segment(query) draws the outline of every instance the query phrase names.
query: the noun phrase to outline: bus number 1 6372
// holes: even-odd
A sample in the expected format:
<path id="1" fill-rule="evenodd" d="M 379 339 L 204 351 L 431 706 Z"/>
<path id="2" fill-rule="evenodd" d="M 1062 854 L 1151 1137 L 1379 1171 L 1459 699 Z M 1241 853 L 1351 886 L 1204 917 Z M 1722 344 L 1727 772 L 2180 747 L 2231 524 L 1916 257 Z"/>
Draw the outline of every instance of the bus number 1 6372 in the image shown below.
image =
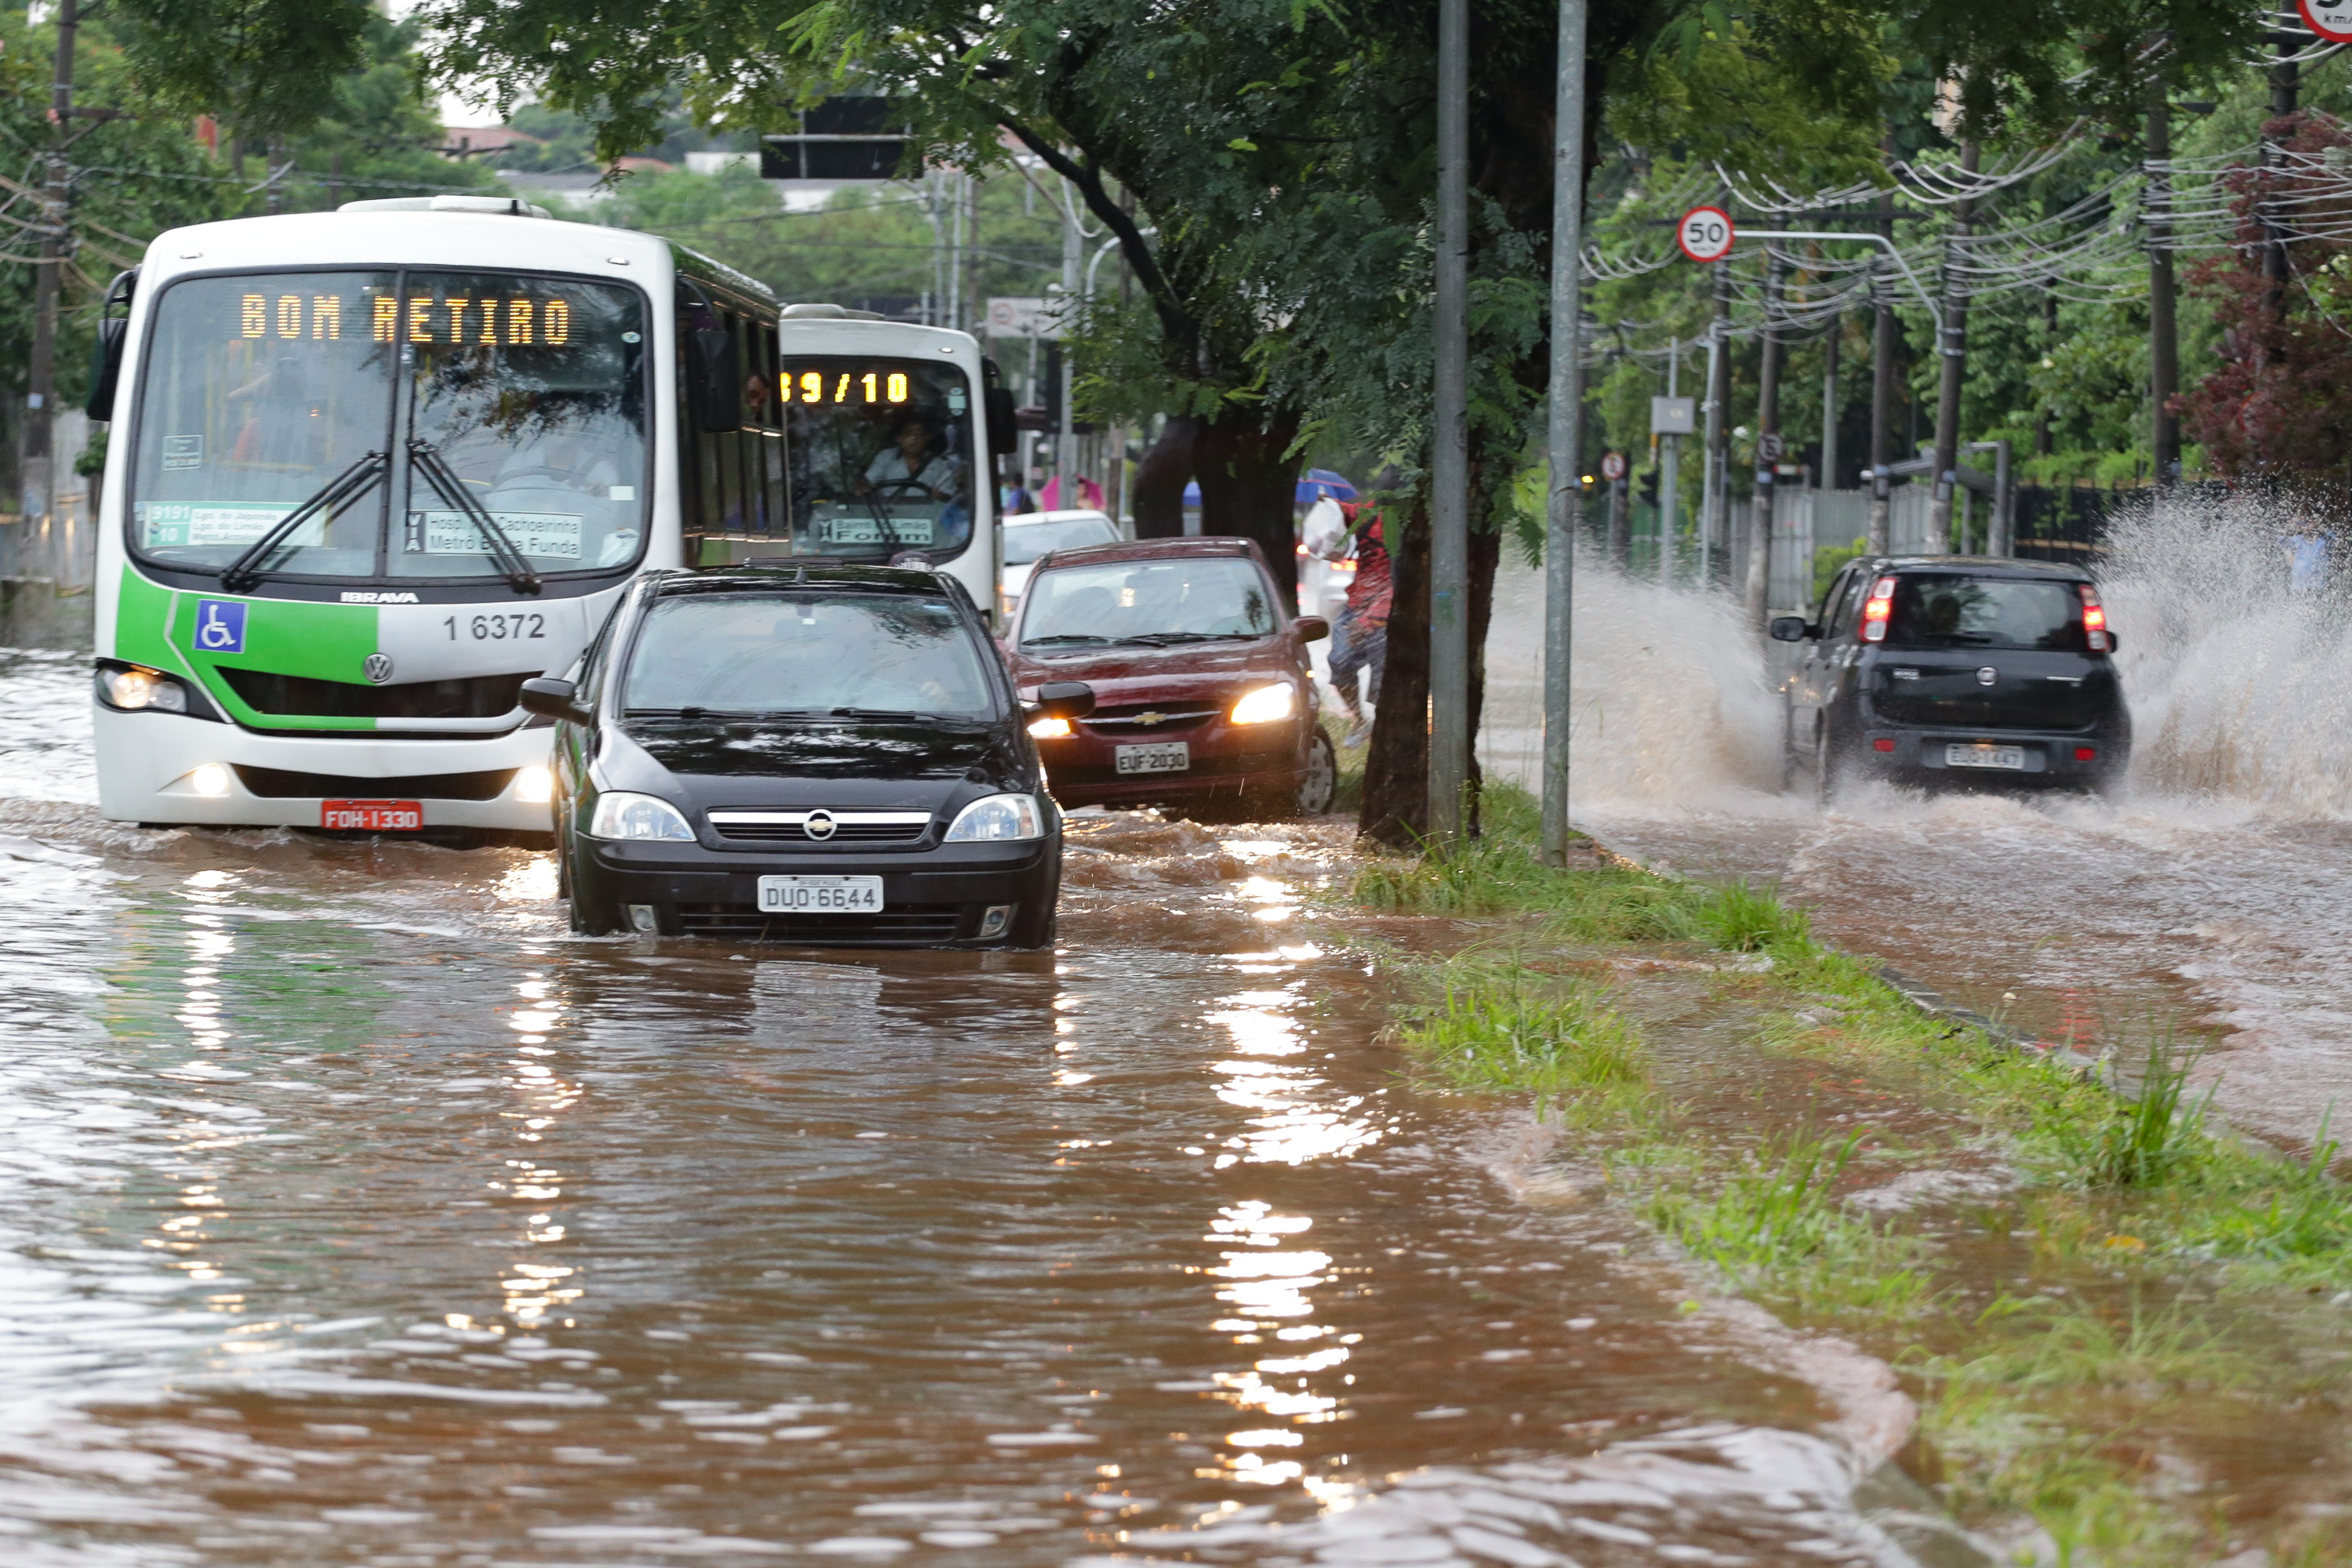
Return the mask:
<path id="1" fill-rule="evenodd" d="M 540 638 L 544 637 L 544 615 L 536 613 L 476 615 L 466 623 L 473 640 L 498 640 Z M 457 616 L 444 618 L 450 641 L 458 640 L 460 623 Z"/>

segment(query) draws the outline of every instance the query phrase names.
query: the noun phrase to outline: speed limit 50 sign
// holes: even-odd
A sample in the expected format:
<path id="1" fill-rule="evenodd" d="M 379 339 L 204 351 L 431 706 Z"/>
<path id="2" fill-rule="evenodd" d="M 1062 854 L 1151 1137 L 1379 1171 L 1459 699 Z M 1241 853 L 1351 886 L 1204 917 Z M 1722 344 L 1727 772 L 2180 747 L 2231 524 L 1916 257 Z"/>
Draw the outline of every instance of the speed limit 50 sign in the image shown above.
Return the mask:
<path id="1" fill-rule="evenodd" d="M 1730 254 L 1735 241 L 1735 229 L 1731 218 L 1720 209 L 1711 206 L 1691 208 L 1677 225 L 1676 236 L 1678 246 L 1685 256 L 1696 262 L 1712 263 L 1722 259 Z"/>

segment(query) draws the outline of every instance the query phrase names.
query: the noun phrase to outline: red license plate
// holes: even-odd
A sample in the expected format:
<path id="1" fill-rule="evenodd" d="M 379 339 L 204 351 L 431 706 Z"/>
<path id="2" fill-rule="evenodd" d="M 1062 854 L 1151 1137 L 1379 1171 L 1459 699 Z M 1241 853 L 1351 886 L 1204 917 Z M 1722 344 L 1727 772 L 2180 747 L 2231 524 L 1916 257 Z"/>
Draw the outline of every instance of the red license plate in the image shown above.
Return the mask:
<path id="1" fill-rule="evenodd" d="M 332 830 L 388 831 L 417 831 L 424 826 L 421 803 L 411 801 L 368 800 L 326 800 L 321 805 L 321 827 Z"/>

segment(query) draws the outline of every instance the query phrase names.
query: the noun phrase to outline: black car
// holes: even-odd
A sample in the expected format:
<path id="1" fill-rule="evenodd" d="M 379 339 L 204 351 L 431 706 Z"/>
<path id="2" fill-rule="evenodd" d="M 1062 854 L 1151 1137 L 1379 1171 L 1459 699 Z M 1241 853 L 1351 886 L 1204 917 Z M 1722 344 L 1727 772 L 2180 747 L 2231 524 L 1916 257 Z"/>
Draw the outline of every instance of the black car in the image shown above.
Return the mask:
<path id="1" fill-rule="evenodd" d="M 924 571 L 816 564 L 647 574 L 632 587 L 571 679 L 526 681 L 522 705 L 558 720 L 555 801 L 562 873 L 574 929 L 866 946 L 1040 947 L 1052 941 L 1060 876 L 1062 824 L 1025 726 L 1038 716 L 1084 717 L 1093 699 L 1082 683 L 1056 684 L 1024 711 L 975 605 L 953 580 Z"/>
<path id="2" fill-rule="evenodd" d="M 1845 778 L 1863 776 L 1914 784 L 1989 781 L 2105 792 L 2121 781 L 2128 762 L 2131 726 L 2112 657 L 2117 646 L 2094 584 L 2078 569 L 2010 559 L 1959 557 L 1881 557 L 1858 559 L 1837 574 L 1812 618 L 1780 617 L 1769 627 L 1775 639 L 1809 642 L 1802 662 L 1785 683 L 1787 783 L 1809 776 L 1825 802 Z"/>

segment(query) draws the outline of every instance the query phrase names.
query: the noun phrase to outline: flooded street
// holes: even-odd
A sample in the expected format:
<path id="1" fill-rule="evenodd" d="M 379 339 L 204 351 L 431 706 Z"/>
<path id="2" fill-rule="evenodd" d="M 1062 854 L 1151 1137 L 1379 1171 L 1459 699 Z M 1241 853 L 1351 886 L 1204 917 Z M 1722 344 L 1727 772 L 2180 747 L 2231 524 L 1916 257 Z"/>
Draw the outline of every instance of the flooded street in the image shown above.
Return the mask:
<path id="1" fill-rule="evenodd" d="M 287 832 L 156 833 L 98 823 L 89 806 L 80 659 L 11 655 L 0 670 L 0 858 L 11 907 L 1 1060 L 0 1531 L 26 1563 L 667 1563 L 793 1554 L 1031 1563 L 1091 1560 L 1561 1563 L 1906 1562 L 1852 1500 L 1853 1484 L 1903 1437 L 1906 1407 L 1855 1358 L 1700 1301 L 1630 1218 L 1529 1186 L 1544 1148 L 1524 1110 L 1418 1095 L 1383 1043 L 1371 946 L 1459 940 L 1459 931 L 1319 914 L 1307 900 L 1340 858 L 1343 824 L 1229 834 L 1097 817 L 1075 843 L 1059 955 L 820 954 L 567 935 L 545 853 L 327 841 Z"/>

